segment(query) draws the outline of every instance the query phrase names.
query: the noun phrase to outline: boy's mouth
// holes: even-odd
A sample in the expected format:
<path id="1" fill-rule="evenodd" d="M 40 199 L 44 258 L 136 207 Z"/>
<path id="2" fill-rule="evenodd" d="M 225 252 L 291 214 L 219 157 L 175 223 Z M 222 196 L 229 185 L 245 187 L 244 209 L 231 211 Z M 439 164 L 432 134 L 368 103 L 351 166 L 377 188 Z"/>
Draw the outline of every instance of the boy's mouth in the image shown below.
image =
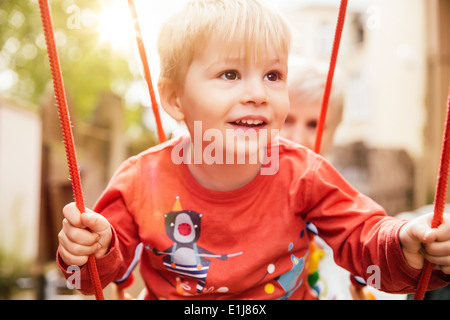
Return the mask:
<path id="1" fill-rule="evenodd" d="M 252 128 L 261 127 L 265 125 L 267 123 L 262 119 L 240 119 L 229 123 L 230 124 L 243 127 L 247 127 Z"/>

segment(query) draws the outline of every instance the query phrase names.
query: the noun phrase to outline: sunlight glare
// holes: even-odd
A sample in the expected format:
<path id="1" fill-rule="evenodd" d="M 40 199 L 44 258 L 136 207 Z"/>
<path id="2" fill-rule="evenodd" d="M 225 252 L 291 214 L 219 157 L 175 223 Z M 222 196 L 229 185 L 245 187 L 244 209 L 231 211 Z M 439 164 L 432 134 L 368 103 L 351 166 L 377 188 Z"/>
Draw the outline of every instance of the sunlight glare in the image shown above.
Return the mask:
<path id="1" fill-rule="evenodd" d="M 97 19 L 98 23 L 96 28 L 99 33 L 100 39 L 99 38 L 100 43 L 107 43 L 111 45 L 114 50 L 128 50 L 130 43 L 134 38 L 132 21 L 126 1 L 107 1 L 105 5 L 102 6 L 102 10 L 98 15 Z"/>

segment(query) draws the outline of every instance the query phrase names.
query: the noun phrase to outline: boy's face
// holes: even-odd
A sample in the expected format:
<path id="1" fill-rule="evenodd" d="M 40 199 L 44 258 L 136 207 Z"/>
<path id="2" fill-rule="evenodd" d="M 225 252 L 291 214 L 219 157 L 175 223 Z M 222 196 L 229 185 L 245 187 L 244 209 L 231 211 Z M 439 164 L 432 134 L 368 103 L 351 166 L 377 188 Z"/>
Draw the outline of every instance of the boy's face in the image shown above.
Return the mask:
<path id="1" fill-rule="evenodd" d="M 303 99 L 297 97 L 291 93 L 290 96 L 290 109 L 283 127 L 280 132 L 281 136 L 282 136 L 300 144 L 310 149 L 314 149 L 316 134 L 316 129 L 320 113 L 320 102 L 314 103 L 305 103 Z"/>
<path id="2" fill-rule="evenodd" d="M 253 128 L 261 136 L 261 130 L 265 130 L 270 141 L 260 141 L 258 148 L 270 142 L 271 130 L 276 129 L 281 129 L 289 109 L 289 98 L 286 80 L 287 74 L 287 59 L 278 56 L 273 48 L 268 48 L 258 60 L 248 59 L 239 54 L 240 47 L 230 52 L 217 37 L 209 40 L 204 49 L 198 51 L 187 71 L 182 92 L 178 97 L 181 111 L 189 131 L 194 140 L 194 121 L 201 121 L 203 134 L 210 129 L 218 129 L 224 138 L 227 131 L 241 129 L 245 131 Z"/>
<path id="3" fill-rule="evenodd" d="M 295 88 L 292 88 L 289 95 L 290 97 L 290 109 L 283 127 L 280 132 L 280 136 L 287 138 L 304 146 L 312 150 L 314 149 L 316 137 L 317 127 L 320 115 L 321 107 L 321 100 L 306 102 L 303 96 L 296 93 Z M 337 116 L 332 108 L 330 108 L 323 132 L 321 147 L 321 153 L 326 154 L 330 149 L 332 145 L 336 127 L 339 121 L 335 119 Z"/>

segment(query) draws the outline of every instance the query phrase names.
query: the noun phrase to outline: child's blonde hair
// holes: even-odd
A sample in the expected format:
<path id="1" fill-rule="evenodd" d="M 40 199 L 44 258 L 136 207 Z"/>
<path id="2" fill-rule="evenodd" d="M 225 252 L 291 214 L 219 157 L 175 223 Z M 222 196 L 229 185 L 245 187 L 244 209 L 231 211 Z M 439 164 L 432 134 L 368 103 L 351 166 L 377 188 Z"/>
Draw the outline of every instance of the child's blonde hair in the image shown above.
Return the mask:
<path id="1" fill-rule="evenodd" d="M 172 80 L 179 88 L 183 82 L 185 74 L 196 52 L 203 49 L 208 39 L 212 37 L 217 37 L 224 41 L 224 45 L 231 50 L 240 48 L 240 54 L 244 54 L 246 59 L 251 57 L 260 58 L 264 49 L 272 45 L 279 55 L 283 55 L 287 58 L 290 48 L 291 36 L 290 27 L 280 13 L 256 0 L 193 0 L 167 21 L 163 26 L 160 33 L 158 44 L 158 49 L 160 57 L 161 69 L 160 77 Z"/>
<path id="2" fill-rule="evenodd" d="M 289 58 L 289 68 L 288 85 L 290 93 L 295 94 L 300 97 L 304 104 L 313 103 L 321 104 L 328 73 L 329 65 L 325 62 L 309 58 L 304 58 L 294 55 Z M 337 126 L 342 120 L 345 98 L 346 77 L 342 69 L 336 66 L 333 79 L 333 84 L 329 100 L 330 112 L 333 116 L 327 118 L 332 122 L 333 126 Z"/>

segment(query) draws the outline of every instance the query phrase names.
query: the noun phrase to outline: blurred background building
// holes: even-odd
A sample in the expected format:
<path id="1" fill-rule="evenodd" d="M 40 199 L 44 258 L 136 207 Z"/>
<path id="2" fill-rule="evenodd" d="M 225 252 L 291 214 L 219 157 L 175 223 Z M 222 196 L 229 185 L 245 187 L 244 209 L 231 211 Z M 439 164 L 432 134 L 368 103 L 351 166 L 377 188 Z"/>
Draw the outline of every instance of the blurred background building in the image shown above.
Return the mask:
<path id="1" fill-rule="evenodd" d="M 376 199 L 385 206 L 390 214 L 420 206 L 433 200 L 438 169 L 450 76 L 450 46 L 447 39 L 450 35 L 450 1 L 398 0 L 394 1 L 374 0 L 360 1 L 349 1 L 346 21 L 343 33 L 338 63 L 348 76 L 344 117 L 336 136 L 336 166 L 341 168 L 344 175 L 362 190 Z M 297 5 L 286 12 L 298 32 L 294 52 L 303 55 L 329 59 L 336 22 L 336 10 L 340 1 L 298 1 Z M 407 192 L 410 198 L 406 203 L 399 192 L 408 185 L 413 188 Z M 398 203 L 388 197 L 398 198 Z"/>

